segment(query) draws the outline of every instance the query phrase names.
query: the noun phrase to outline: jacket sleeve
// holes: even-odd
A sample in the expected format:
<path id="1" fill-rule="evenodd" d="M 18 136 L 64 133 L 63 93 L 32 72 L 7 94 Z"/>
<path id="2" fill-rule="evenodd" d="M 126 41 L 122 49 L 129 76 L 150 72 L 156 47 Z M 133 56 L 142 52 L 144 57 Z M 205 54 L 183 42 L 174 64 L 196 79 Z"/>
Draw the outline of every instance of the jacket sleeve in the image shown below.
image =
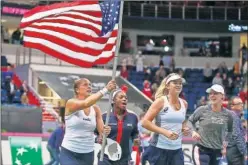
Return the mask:
<path id="1" fill-rule="evenodd" d="M 236 116 L 234 117 L 233 118 L 233 128 L 232 137 L 237 146 L 238 149 L 242 155 L 246 155 L 247 154 L 246 147 L 245 137 L 243 136 L 241 135 L 243 135 L 241 122 L 239 118 Z"/>
<path id="2" fill-rule="evenodd" d="M 199 122 L 199 120 L 202 115 L 203 110 L 204 112 L 205 106 L 201 106 L 197 108 L 194 112 L 189 118 L 188 120 L 188 124 L 195 132 L 196 130 L 196 126 L 195 124 L 198 120 Z"/>

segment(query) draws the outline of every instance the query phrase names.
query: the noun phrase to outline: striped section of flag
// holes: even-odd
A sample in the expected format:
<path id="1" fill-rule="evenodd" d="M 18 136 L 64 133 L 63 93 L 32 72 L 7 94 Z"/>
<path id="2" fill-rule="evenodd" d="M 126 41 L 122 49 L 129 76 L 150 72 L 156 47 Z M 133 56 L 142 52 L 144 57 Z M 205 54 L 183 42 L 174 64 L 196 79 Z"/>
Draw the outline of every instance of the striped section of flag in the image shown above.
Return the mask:
<path id="1" fill-rule="evenodd" d="M 113 7 L 116 7 L 116 4 L 109 2 L 102 2 L 105 4 L 101 4 L 97 2 L 89 1 L 79 1 L 81 2 L 61 3 L 35 8 L 25 14 L 21 22 L 20 27 L 24 29 L 24 46 L 41 50 L 42 51 L 47 54 L 73 64 L 83 67 L 91 67 L 98 64 L 105 64 L 113 58 L 115 49 L 118 32 L 118 10 L 113 14 Z M 108 30 L 103 31 L 108 28 Z"/>

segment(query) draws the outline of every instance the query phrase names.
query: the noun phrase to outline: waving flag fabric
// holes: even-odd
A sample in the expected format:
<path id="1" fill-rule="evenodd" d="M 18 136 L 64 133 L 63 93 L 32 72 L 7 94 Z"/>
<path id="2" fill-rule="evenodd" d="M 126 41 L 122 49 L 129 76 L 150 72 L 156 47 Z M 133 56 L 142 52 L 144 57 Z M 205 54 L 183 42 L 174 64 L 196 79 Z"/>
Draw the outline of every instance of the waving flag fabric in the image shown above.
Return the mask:
<path id="1" fill-rule="evenodd" d="M 25 14 L 21 22 L 20 27 L 24 29 L 24 46 L 26 47 L 38 49 L 47 54 L 73 64 L 83 67 L 91 67 L 97 64 L 105 64 L 111 60 L 114 56 L 118 32 L 118 21 L 120 9 L 120 1 L 115 0 L 113 1 L 105 1 L 101 3 L 97 1 L 85 1 L 66 3 L 59 3 L 47 6 L 40 6 L 33 9 Z"/>

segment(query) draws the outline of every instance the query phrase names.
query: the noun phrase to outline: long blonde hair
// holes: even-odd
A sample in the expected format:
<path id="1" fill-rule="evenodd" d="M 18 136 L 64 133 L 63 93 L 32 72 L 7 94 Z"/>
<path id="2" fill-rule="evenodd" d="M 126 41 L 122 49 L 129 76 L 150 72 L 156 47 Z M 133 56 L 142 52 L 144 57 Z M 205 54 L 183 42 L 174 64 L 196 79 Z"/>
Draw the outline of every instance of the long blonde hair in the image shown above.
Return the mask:
<path id="1" fill-rule="evenodd" d="M 167 85 L 166 82 L 170 77 L 174 75 L 179 75 L 176 73 L 172 73 L 170 74 L 163 79 L 155 94 L 155 99 L 157 99 L 161 97 L 169 94 L 169 91 L 167 87 L 168 87 L 168 83 Z"/>

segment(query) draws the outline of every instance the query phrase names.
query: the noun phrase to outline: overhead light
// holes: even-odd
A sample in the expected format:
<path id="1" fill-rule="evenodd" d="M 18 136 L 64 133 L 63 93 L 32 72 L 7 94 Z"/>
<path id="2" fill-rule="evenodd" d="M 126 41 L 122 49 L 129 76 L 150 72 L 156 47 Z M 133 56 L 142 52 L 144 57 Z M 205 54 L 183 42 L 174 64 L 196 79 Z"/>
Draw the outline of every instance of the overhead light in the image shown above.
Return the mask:
<path id="1" fill-rule="evenodd" d="M 1 19 L 2 24 L 3 23 L 8 21 L 4 19 Z"/>
<path id="2" fill-rule="evenodd" d="M 164 49 L 165 52 L 168 52 L 169 51 L 169 47 L 167 46 L 165 46 Z"/>

